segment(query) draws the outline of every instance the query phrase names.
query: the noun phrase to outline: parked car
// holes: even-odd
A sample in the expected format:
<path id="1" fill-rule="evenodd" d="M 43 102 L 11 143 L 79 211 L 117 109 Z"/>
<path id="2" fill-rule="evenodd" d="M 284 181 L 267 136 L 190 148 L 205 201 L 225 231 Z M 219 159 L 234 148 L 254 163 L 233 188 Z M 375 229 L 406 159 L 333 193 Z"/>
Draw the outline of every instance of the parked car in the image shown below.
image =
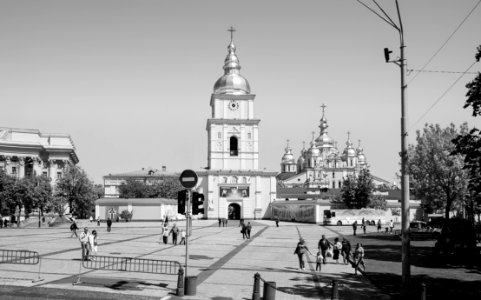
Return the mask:
<path id="1" fill-rule="evenodd" d="M 414 239 L 438 239 L 441 233 L 441 228 L 430 226 L 427 222 L 421 221 L 414 221 L 410 222 L 410 237 Z"/>

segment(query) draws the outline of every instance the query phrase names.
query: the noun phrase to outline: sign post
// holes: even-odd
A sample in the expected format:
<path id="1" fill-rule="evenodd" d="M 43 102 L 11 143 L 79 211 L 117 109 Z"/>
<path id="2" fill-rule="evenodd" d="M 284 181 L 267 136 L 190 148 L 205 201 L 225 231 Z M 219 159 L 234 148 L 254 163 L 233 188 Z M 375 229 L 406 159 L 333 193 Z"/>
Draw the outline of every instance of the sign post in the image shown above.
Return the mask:
<path id="1" fill-rule="evenodd" d="M 196 185 L 198 181 L 198 176 L 194 171 L 190 170 L 184 170 L 181 174 L 179 179 L 182 186 L 187 189 L 186 206 L 186 236 L 185 243 L 186 247 L 185 264 L 185 271 L 184 276 L 187 277 L 188 259 L 188 241 L 191 234 L 191 212 L 192 194 L 192 190 Z"/>

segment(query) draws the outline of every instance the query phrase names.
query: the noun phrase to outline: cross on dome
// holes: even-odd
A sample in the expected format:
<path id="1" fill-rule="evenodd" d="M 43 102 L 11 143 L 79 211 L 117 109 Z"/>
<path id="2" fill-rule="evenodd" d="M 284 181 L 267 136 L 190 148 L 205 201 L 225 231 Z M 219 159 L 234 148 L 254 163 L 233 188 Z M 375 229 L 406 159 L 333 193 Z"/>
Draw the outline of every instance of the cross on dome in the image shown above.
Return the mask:
<path id="1" fill-rule="evenodd" d="M 233 42 L 233 33 L 236 31 L 232 25 L 227 31 L 229 31 L 231 35 L 231 42 Z"/>

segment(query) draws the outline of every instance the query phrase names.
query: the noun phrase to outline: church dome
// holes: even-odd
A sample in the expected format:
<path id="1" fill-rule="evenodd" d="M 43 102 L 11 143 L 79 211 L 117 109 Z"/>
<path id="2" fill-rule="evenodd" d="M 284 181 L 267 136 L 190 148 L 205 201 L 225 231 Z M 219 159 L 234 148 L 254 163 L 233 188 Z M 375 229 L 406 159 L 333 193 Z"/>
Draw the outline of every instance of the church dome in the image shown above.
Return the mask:
<path id="1" fill-rule="evenodd" d="M 287 142 L 287 145 L 285 149 L 285 152 L 282 158 L 282 164 L 296 164 L 294 156 L 292 153 L 292 149 L 289 145 L 289 142 Z"/>
<path id="2" fill-rule="evenodd" d="M 236 47 L 233 42 L 231 36 L 231 41 L 227 48 L 228 50 L 228 54 L 224 62 L 224 75 L 219 78 L 214 85 L 213 89 L 215 94 L 250 94 L 250 86 L 248 82 L 244 77 L 240 75 L 240 71 L 241 67 L 239 61 L 235 52 L 236 51 Z"/>
<path id="3" fill-rule="evenodd" d="M 365 164 L 366 162 L 366 158 L 363 152 L 363 149 L 360 144 L 360 139 L 359 141 L 359 145 L 357 149 L 356 150 L 359 164 Z"/>

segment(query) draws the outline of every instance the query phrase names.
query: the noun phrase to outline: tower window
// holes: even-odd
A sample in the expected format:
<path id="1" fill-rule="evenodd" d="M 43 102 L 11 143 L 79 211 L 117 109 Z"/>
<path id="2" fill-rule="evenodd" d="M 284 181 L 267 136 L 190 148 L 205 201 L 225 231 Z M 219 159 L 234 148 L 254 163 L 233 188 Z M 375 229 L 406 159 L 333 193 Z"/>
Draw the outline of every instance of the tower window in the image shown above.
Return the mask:
<path id="1" fill-rule="evenodd" d="M 230 156 L 238 156 L 238 141 L 237 137 L 233 136 L 231 137 L 230 138 Z"/>
<path id="2" fill-rule="evenodd" d="M 222 135 L 221 132 L 218 132 L 218 139 L 221 139 Z"/>
<path id="3" fill-rule="evenodd" d="M 247 135 L 248 139 L 251 139 L 251 134 L 250 131 Z"/>

